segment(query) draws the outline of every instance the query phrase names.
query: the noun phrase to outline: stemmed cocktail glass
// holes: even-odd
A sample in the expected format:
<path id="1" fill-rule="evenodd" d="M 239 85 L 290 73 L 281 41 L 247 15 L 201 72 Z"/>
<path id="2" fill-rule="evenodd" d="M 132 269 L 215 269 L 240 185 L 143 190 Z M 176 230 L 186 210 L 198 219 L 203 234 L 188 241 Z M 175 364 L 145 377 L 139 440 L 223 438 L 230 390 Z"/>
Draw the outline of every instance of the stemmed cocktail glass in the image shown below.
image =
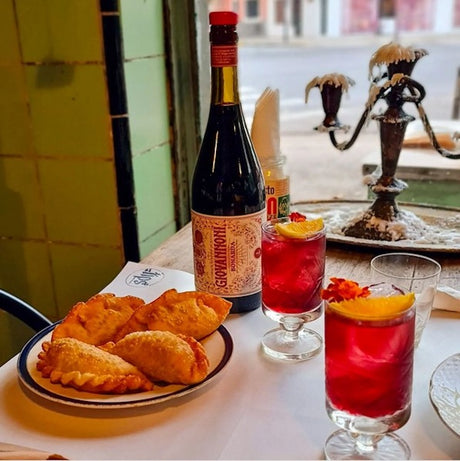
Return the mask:
<path id="1" fill-rule="evenodd" d="M 414 341 L 415 310 L 413 293 L 404 294 L 402 290 L 388 284 L 378 284 L 363 288 L 356 297 L 347 301 L 337 296 L 339 285 L 356 283 L 342 279 L 330 279 L 334 282 L 324 291 L 323 296 L 327 300 L 325 310 L 325 348 L 326 408 L 330 419 L 341 428 L 326 440 L 325 453 L 327 459 L 410 459 L 410 450 L 406 442 L 393 433 L 407 422 L 410 416 Z"/>
<path id="2" fill-rule="evenodd" d="M 283 218 L 264 223 L 262 227 L 262 308 L 265 315 L 271 319 L 279 322 L 279 327 L 266 333 L 261 341 L 265 353 L 274 358 L 293 361 L 305 360 L 319 353 L 322 347 L 322 338 L 317 332 L 303 327 L 305 323 L 317 319 L 322 313 L 322 305 L 321 292 L 324 274 L 326 238 L 322 218 L 317 218 L 307 222 L 303 215 L 295 213 L 289 218 Z"/>

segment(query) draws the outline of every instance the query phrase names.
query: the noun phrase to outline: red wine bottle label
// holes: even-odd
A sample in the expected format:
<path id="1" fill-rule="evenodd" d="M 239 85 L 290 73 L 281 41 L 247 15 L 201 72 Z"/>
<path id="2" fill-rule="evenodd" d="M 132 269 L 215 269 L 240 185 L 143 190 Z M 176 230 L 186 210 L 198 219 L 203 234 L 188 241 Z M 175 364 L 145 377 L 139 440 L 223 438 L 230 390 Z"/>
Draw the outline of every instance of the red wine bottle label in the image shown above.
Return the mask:
<path id="1" fill-rule="evenodd" d="M 238 57 L 236 45 L 212 45 L 211 48 L 211 67 L 226 67 L 237 66 Z"/>
<path id="2" fill-rule="evenodd" d="M 224 297 L 233 297 L 250 295 L 261 291 L 261 225 L 264 220 L 266 211 L 264 209 L 259 212 L 241 216 L 213 216 L 205 215 L 192 211 L 192 221 L 195 279 L 196 290 L 204 291 Z"/>

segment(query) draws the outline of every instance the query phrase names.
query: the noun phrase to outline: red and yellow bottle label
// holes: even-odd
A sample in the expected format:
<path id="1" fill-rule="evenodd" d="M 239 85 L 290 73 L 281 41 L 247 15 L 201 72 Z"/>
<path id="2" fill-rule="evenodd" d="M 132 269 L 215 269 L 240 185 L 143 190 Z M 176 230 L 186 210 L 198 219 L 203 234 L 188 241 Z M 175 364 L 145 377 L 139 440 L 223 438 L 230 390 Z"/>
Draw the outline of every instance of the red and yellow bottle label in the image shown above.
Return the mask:
<path id="1" fill-rule="evenodd" d="M 195 280 L 197 290 L 208 292 L 219 296 L 230 297 L 250 295 L 261 291 L 261 225 L 265 217 L 265 209 L 256 213 L 240 216 L 213 216 L 205 215 L 192 211 L 192 222 Z"/>
<path id="2" fill-rule="evenodd" d="M 288 217 L 290 210 L 289 179 L 290 178 L 286 177 L 281 179 L 273 179 L 265 180 L 267 220 L 271 220 L 277 218 Z"/>
<path id="3" fill-rule="evenodd" d="M 237 66 L 238 60 L 238 52 L 237 45 L 211 45 L 211 67 L 228 67 Z"/>

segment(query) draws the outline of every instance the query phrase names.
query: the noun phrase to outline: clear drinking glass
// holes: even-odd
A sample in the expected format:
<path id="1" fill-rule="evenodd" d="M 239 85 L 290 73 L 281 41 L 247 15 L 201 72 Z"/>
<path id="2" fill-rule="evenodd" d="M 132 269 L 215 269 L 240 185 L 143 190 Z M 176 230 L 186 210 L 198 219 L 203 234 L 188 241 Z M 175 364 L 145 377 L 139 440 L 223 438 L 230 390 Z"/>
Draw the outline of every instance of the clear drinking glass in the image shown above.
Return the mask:
<path id="1" fill-rule="evenodd" d="M 378 281 L 382 281 L 394 284 L 400 288 L 415 293 L 416 299 L 415 307 L 416 311 L 415 344 L 416 348 L 419 344 L 424 328 L 430 316 L 437 287 L 441 271 L 441 267 L 439 263 L 432 259 L 422 255 L 406 253 L 387 253 L 374 257 L 371 262 L 371 277 L 373 282 Z"/>
<path id="2" fill-rule="evenodd" d="M 317 319 L 322 313 L 323 302 L 321 298 L 321 292 L 324 275 L 326 239 L 324 228 L 304 238 L 288 238 L 278 234 L 275 229 L 275 224 L 290 222 L 290 218 L 281 218 L 267 222 L 262 225 L 262 308 L 265 315 L 275 321 L 279 322 L 279 327 L 266 333 L 261 341 L 265 353 L 274 358 L 294 361 L 305 360 L 319 353 L 322 347 L 322 337 L 316 332 L 304 327 L 304 323 Z"/>
<path id="3" fill-rule="evenodd" d="M 331 420 L 341 428 L 329 437 L 325 445 L 326 459 L 410 459 L 410 450 L 406 442 L 393 433 L 407 422 L 410 416 L 411 406 L 415 313 L 414 305 L 402 312 L 386 316 L 361 316 L 356 312 L 351 313 L 338 310 L 326 301 L 325 314 L 325 365 L 326 387 L 326 409 Z"/>

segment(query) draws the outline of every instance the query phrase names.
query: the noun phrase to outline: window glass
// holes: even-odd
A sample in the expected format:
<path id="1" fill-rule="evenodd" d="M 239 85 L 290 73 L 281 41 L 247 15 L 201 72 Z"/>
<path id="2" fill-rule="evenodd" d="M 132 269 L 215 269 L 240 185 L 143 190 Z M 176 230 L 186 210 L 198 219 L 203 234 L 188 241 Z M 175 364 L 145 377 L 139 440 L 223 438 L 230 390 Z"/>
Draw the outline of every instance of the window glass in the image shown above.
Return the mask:
<path id="1" fill-rule="evenodd" d="M 275 7 L 275 22 L 279 24 L 284 23 L 284 15 L 285 17 L 284 10 L 284 0 L 276 0 Z"/>
<path id="2" fill-rule="evenodd" d="M 247 0 L 246 7 L 246 16 L 249 18 L 257 18 L 259 15 L 259 1 L 257 0 Z"/>
<path id="3" fill-rule="evenodd" d="M 368 158 L 373 156 L 373 162 L 379 164 L 381 151 L 379 122 L 369 116 L 352 146 L 342 151 L 333 146 L 328 134 L 314 129 L 320 126 L 325 116 L 319 89 L 315 87 L 310 92 L 305 104 L 305 87 L 314 77 L 338 71 L 356 81 L 342 96 L 338 116 L 340 122 L 350 127 L 348 132 L 339 132 L 335 135 L 339 143 L 348 141 L 352 136 L 365 109 L 369 96 L 369 63 L 374 52 L 383 45 L 395 41 L 403 45 L 426 49 L 429 53 L 416 64 L 412 76 L 427 92 L 422 104 L 435 131 L 460 132 L 460 121 L 452 118 L 460 60 L 460 0 L 285 0 L 259 0 L 257 7 L 257 22 L 241 15 L 238 30 L 240 35 L 239 64 L 240 96 L 249 131 L 253 121 L 256 101 L 267 87 L 279 90 L 279 128 L 281 151 L 286 158 L 286 166 L 291 176 L 291 201 L 343 199 L 357 200 L 370 199 L 374 196 L 363 182 L 363 167 L 369 163 Z M 407 126 L 406 133 L 426 135 L 415 103 L 405 102 L 404 111 L 416 119 Z M 437 201 L 444 200 L 444 206 L 459 206 L 460 188 L 448 201 L 435 186 L 430 184 L 429 188 Z M 399 201 L 411 201 L 416 189 L 408 178 L 398 174 L 398 179 L 410 181 L 409 195 L 403 192 Z M 378 115 L 387 110 L 388 104 L 382 99 L 374 107 L 371 113 Z M 446 160 L 428 145 L 424 152 L 430 152 L 436 164 Z M 249 12 L 251 0 L 239 0 L 240 11 Z M 399 157 L 398 165 L 405 165 L 411 156 L 404 150 Z M 460 160 L 449 160 L 449 168 L 460 168 Z M 419 187 L 429 187 L 427 181 Z M 418 163 L 414 168 L 421 173 Z"/>

